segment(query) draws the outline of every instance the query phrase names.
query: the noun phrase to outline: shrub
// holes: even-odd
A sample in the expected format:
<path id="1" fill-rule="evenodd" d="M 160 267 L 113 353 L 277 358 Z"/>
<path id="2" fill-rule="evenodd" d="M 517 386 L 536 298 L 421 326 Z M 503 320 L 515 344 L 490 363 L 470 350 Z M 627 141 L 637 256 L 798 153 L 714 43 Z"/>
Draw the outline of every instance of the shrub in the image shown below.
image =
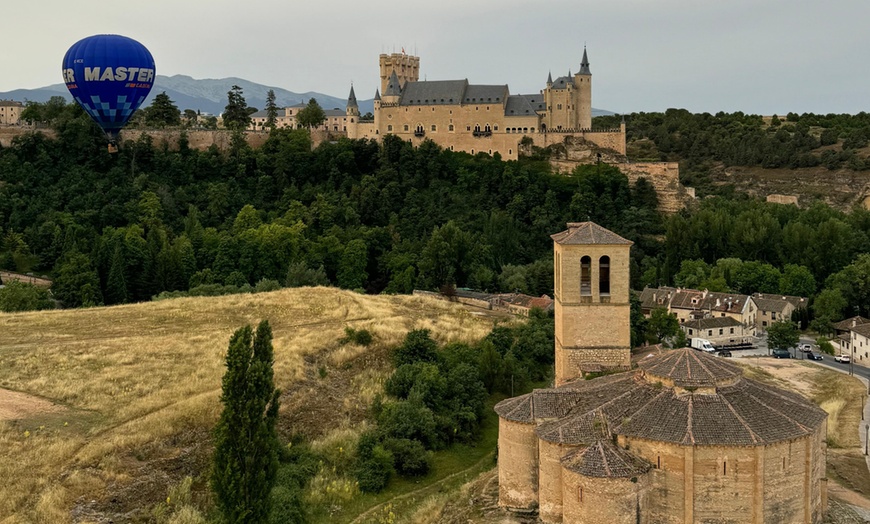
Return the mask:
<path id="1" fill-rule="evenodd" d="M 364 329 L 356 330 L 350 327 L 345 327 L 345 336 L 338 341 L 342 344 L 352 343 L 364 346 L 370 345 L 373 340 L 373 336 L 368 330 Z"/>
<path id="2" fill-rule="evenodd" d="M 393 464 L 394 460 L 393 455 L 382 446 L 378 444 L 372 447 L 369 455 L 358 463 L 355 474 L 360 490 L 367 493 L 377 493 L 383 490 L 387 485 L 394 471 Z"/>
<path id="3" fill-rule="evenodd" d="M 254 288 L 254 293 L 268 292 L 278 290 L 282 288 L 280 284 L 277 280 L 269 279 L 264 278 L 257 282 Z"/>
<path id="4" fill-rule="evenodd" d="M 293 489 L 282 486 L 276 486 L 272 491 L 270 495 L 271 501 L 271 509 L 268 520 L 269 524 L 304 524 L 307 520 L 304 504 L 298 489 Z"/>
<path id="5" fill-rule="evenodd" d="M 426 475 L 430 471 L 431 467 L 428 453 L 423 445 L 419 441 L 407 439 L 389 438 L 383 443 L 383 447 L 392 453 L 394 460 L 393 464 L 396 471 L 399 475 L 406 477 L 417 477 Z"/>
<path id="6" fill-rule="evenodd" d="M 284 284 L 288 287 L 317 286 L 325 286 L 329 285 L 329 280 L 322 265 L 317 269 L 309 269 L 304 261 L 298 263 L 290 264 Z"/>
<path id="7" fill-rule="evenodd" d="M 830 341 L 824 337 L 820 337 L 815 341 L 819 347 L 820 351 L 825 353 L 829 355 L 834 355 L 834 348 Z"/>
<path id="8" fill-rule="evenodd" d="M 441 442 L 438 436 L 437 426 L 433 412 L 418 399 L 384 403 L 378 419 L 378 424 L 384 434 L 392 437 L 419 440 L 430 450 L 440 446 Z"/>
<path id="9" fill-rule="evenodd" d="M 397 368 L 404 364 L 412 364 L 416 362 L 436 362 L 437 358 L 437 346 L 434 340 L 431 340 L 429 329 L 419 329 L 408 332 L 402 345 L 395 349 L 393 356 L 394 364 Z"/>

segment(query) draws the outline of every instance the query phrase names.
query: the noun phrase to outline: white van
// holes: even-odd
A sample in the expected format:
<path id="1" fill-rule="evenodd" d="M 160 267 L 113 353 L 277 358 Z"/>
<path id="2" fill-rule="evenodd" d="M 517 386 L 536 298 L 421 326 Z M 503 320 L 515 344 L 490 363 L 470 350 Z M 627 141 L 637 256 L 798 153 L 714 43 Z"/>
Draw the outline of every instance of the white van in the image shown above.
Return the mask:
<path id="1" fill-rule="evenodd" d="M 691 338 L 691 347 L 697 350 L 705 351 L 710 353 L 715 352 L 715 348 L 712 343 L 708 340 L 699 338 Z"/>

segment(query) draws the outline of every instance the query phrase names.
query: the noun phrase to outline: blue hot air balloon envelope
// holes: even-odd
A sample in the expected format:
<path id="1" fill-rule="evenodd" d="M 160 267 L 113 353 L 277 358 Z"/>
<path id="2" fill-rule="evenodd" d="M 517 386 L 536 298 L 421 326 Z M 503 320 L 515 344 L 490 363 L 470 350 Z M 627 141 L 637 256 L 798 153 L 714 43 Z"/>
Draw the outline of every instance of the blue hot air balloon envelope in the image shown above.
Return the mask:
<path id="1" fill-rule="evenodd" d="M 140 43 L 130 38 L 118 35 L 96 35 L 82 39 L 71 46 L 63 60 L 63 71 L 64 82 L 75 100 L 103 129 L 111 142 L 115 141 L 120 131 L 149 94 L 155 79 L 155 65 L 151 53 Z"/>

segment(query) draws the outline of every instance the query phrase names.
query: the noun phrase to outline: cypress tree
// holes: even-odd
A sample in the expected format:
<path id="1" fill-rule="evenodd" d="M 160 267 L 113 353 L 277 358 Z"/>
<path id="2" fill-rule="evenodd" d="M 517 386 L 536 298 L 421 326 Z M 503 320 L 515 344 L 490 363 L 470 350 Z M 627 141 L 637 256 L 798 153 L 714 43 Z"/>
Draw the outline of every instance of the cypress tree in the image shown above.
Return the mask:
<path id="1" fill-rule="evenodd" d="M 121 304 L 128 302 L 128 295 L 125 275 L 124 275 L 127 263 L 123 253 L 123 245 L 119 242 L 114 251 L 112 258 L 106 286 L 106 300 L 108 304 Z"/>
<path id="2" fill-rule="evenodd" d="M 279 391 L 273 387 L 273 354 L 271 329 L 267 321 L 262 321 L 253 335 L 250 325 L 237 330 L 231 338 L 226 359 L 227 370 L 223 378 L 221 400 L 224 408 L 215 431 L 215 447 L 212 476 L 212 487 L 216 495 L 218 506 L 226 521 L 231 524 L 263 523 L 267 521 L 270 508 L 270 493 L 273 486 L 278 466 L 278 443 L 275 427 L 279 404 Z"/>

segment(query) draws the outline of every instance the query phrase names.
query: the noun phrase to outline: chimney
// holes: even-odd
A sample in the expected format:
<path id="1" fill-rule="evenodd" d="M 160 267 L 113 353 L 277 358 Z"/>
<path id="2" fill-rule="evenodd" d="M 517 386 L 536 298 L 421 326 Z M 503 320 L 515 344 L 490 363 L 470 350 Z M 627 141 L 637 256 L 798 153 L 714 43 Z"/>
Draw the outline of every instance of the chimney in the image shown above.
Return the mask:
<path id="1" fill-rule="evenodd" d="M 853 317 L 852 322 L 852 327 L 855 327 L 857 323 L 857 317 Z"/>
<path id="2" fill-rule="evenodd" d="M 714 307 L 720 307 L 721 303 L 721 301 L 718 297 L 716 300 L 716 306 Z"/>

